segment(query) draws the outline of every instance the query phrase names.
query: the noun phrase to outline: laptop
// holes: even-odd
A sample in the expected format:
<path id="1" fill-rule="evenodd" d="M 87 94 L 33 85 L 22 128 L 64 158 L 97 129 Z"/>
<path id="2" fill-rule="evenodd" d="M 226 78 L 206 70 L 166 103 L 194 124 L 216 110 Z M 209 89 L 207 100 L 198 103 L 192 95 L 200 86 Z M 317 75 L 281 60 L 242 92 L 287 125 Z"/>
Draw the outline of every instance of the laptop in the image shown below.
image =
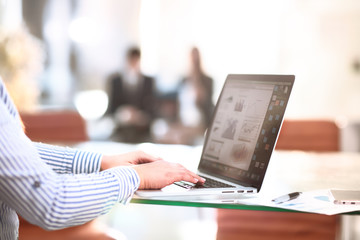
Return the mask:
<path id="1" fill-rule="evenodd" d="M 226 79 L 214 111 L 212 122 L 206 133 L 200 161 L 198 167 L 197 174 L 207 179 L 204 185 L 196 185 L 183 181 L 175 183 L 158 190 L 137 190 L 136 195 L 140 197 L 157 197 L 211 195 L 239 195 L 259 192 L 261 188 L 264 178 L 282 123 L 284 114 L 295 79 L 295 75 L 255 75 L 229 74 Z"/>

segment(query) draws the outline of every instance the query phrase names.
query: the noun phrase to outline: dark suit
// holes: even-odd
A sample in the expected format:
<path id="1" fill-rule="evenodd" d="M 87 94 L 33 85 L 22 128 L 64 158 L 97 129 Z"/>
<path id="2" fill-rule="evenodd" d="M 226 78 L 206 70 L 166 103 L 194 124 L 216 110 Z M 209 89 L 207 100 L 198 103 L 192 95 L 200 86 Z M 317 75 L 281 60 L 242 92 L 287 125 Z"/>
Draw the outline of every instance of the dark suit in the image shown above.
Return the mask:
<path id="1" fill-rule="evenodd" d="M 154 104 L 155 102 L 154 79 L 145 75 L 141 75 L 138 85 L 134 89 L 130 89 L 125 86 L 123 78 L 121 74 L 117 73 L 110 76 L 109 81 L 108 91 L 109 99 L 108 114 L 113 115 L 119 107 L 126 105 L 133 106 L 147 114 L 151 119 L 155 117 L 154 111 L 155 109 Z M 119 127 L 114 134 L 119 136 L 118 140 L 123 141 L 132 142 L 136 142 L 147 141 L 149 137 L 150 133 L 150 122 L 148 126 L 142 127 L 135 127 L 129 126 L 123 127 Z"/>

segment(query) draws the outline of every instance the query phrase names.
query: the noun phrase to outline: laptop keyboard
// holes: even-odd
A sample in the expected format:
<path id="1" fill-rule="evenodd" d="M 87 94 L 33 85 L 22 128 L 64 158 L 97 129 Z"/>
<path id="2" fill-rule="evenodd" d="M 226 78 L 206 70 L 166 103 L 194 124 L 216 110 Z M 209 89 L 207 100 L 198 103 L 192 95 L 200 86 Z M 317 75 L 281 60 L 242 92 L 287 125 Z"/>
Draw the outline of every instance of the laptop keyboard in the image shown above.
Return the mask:
<path id="1" fill-rule="evenodd" d="M 205 183 L 202 185 L 200 184 L 194 186 L 197 188 L 224 188 L 235 187 L 235 186 L 221 182 L 211 178 L 207 178 L 203 176 L 200 176 L 206 179 Z"/>
<path id="2" fill-rule="evenodd" d="M 183 181 L 173 183 L 175 184 L 188 189 L 193 188 L 231 188 L 235 187 L 235 186 L 221 182 L 211 178 L 207 178 L 203 176 L 200 176 L 206 179 L 205 183 L 203 185 L 199 184 L 194 185 L 194 184 L 187 182 Z"/>

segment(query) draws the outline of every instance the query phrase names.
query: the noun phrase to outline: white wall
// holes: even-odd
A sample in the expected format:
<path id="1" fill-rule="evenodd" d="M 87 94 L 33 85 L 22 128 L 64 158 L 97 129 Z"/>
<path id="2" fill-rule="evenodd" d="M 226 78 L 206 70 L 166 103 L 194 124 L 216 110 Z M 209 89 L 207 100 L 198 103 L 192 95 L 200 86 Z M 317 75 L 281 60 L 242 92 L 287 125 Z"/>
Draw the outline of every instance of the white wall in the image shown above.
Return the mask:
<path id="1" fill-rule="evenodd" d="M 353 119 L 358 119 L 360 115 L 358 108 L 360 101 L 360 73 L 353 70 L 353 62 L 360 59 L 360 6 L 359 2 L 351 1 L 321 1 L 310 1 L 303 3 L 300 1 L 292 6 L 286 17 L 286 22 L 284 30 L 284 40 L 282 46 L 282 57 L 281 68 L 287 71 L 294 72 L 297 76 L 297 81 L 293 97 L 292 104 L 288 112 L 290 116 L 299 117 L 336 117 L 340 115 L 344 115 Z"/>
<path id="2" fill-rule="evenodd" d="M 86 84 L 85 88 L 102 88 L 105 80 L 108 74 L 116 70 L 120 71 L 122 67 L 126 50 L 131 45 L 136 44 L 140 44 L 139 35 L 139 26 L 140 0 L 104 0 L 100 1 L 94 0 L 77 0 L 78 10 L 75 14 L 74 20 L 78 19 L 87 20 L 83 24 L 89 29 L 81 34 L 88 36 L 86 41 L 73 41 L 78 57 L 77 63 L 79 68 L 79 80 L 85 85 Z M 80 24 L 79 28 L 75 27 L 75 31 L 83 29 Z"/>
<path id="3" fill-rule="evenodd" d="M 0 27 L 9 29 L 13 29 L 16 28 L 21 24 L 22 20 L 22 11 L 21 13 L 22 5 L 21 0 L 0 0 Z"/>
<path id="4" fill-rule="evenodd" d="M 159 81 L 165 88 L 178 80 L 179 75 L 186 71 L 187 54 L 191 45 L 198 45 L 202 53 L 205 70 L 216 80 L 217 92 L 214 97 L 215 99 L 225 78 L 228 73 L 267 73 L 296 74 L 296 84 L 287 115 L 289 117 L 312 117 L 317 118 L 328 117 L 332 118 L 342 114 L 351 118 L 360 118 L 360 111 L 357 106 L 360 102 L 360 74 L 353 71 L 352 65 L 354 60 L 360 61 L 360 2 L 351 0 L 342 1 L 334 0 L 278 0 L 272 1 L 260 0 L 256 1 L 234 0 L 217 1 L 213 0 L 153 0 L 159 8 L 158 25 L 153 33 L 147 32 L 149 38 L 154 38 L 153 34 L 158 34 L 159 41 L 152 45 L 146 45 L 145 52 L 149 49 L 158 49 L 157 55 L 152 57 L 157 64 L 151 65 L 149 60 L 143 64 L 145 71 L 147 66 L 151 66 L 149 72 L 156 72 L 153 66 L 158 66 Z M 145 33 L 141 41 L 146 42 L 147 37 Z"/>

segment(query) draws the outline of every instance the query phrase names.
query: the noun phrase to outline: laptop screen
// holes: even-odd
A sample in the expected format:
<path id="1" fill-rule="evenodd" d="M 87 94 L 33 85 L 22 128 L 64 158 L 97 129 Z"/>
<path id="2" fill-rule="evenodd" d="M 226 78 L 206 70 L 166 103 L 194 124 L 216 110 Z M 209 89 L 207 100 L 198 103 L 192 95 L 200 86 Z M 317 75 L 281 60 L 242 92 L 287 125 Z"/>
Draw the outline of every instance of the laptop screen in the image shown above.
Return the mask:
<path id="1" fill-rule="evenodd" d="M 211 126 L 208 130 L 199 167 L 200 171 L 217 176 L 238 184 L 255 187 L 259 190 L 261 186 L 281 125 L 290 94 L 294 81 L 294 76 L 290 75 L 228 75 L 217 103 Z"/>

